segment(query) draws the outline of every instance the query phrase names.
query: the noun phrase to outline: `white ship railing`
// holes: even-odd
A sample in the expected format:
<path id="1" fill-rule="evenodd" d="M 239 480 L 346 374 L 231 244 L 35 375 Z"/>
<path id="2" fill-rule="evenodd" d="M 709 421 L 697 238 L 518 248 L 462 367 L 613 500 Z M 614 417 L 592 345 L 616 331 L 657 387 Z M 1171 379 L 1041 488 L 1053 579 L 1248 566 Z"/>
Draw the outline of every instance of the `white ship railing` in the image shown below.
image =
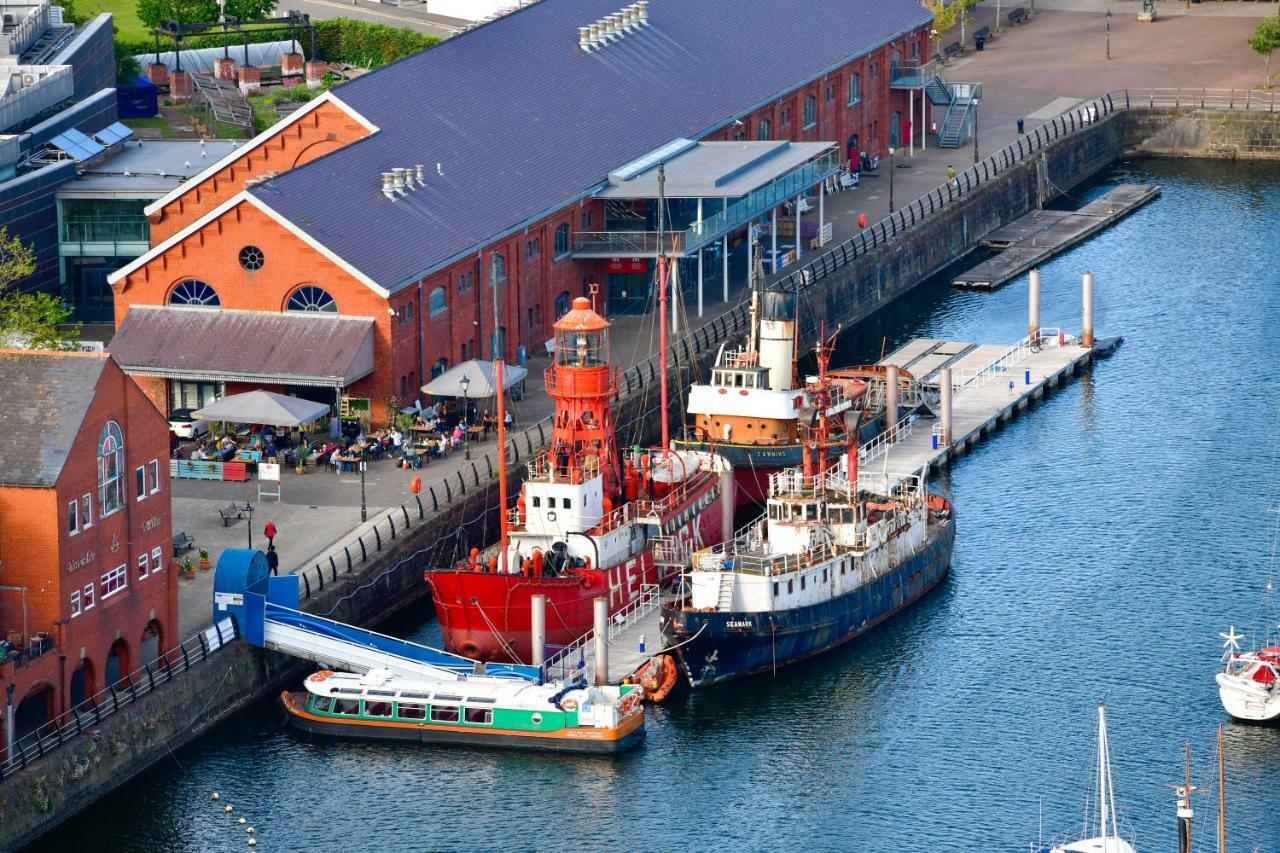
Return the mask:
<path id="1" fill-rule="evenodd" d="M 914 424 L 918 417 L 915 413 L 909 413 L 901 418 L 893 429 L 886 430 L 866 444 L 859 447 L 859 463 L 866 463 L 874 460 L 887 453 L 892 446 L 912 434 Z"/>
<path id="2" fill-rule="evenodd" d="M 544 681 L 567 680 L 585 667 L 586 658 L 585 651 L 594 641 L 596 632 L 592 629 L 570 644 L 562 648 L 546 659 L 543 668 Z M 652 613 L 660 604 L 660 590 L 657 584 L 646 584 L 641 586 L 640 594 L 620 610 L 610 616 L 606 636 L 608 640 L 614 640 L 633 621 Z"/>
<path id="3" fill-rule="evenodd" d="M 1066 333 L 1059 328 L 1041 328 L 1036 336 L 1028 335 L 982 367 L 974 370 L 963 370 L 959 376 L 953 379 L 953 391 L 959 391 L 966 387 L 982 387 L 993 380 L 1005 378 L 1011 368 L 1047 346 L 1054 347 L 1077 344 L 1077 336 Z"/>

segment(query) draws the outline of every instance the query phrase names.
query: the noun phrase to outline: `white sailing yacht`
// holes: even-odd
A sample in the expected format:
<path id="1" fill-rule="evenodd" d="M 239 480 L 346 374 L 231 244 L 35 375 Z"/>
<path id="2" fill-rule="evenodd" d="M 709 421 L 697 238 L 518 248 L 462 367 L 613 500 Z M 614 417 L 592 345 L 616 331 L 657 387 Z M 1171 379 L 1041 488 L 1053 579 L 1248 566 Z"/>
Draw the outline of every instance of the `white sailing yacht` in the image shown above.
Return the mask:
<path id="1" fill-rule="evenodd" d="M 1096 823 L 1092 823 L 1087 809 L 1083 833 L 1085 837 L 1069 842 L 1040 848 L 1040 853 L 1136 853 L 1131 841 L 1121 836 L 1115 803 L 1110 764 L 1110 753 L 1105 708 L 1100 701 L 1098 708 L 1097 781 L 1097 808 L 1095 813 Z"/>
<path id="2" fill-rule="evenodd" d="M 1245 639 L 1244 634 L 1237 634 L 1234 625 L 1228 631 L 1219 634 L 1223 641 L 1223 669 L 1216 674 L 1220 699 L 1227 713 L 1237 721 L 1264 722 L 1280 719 L 1280 635 L 1275 604 L 1274 578 L 1277 552 L 1280 542 L 1280 502 L 1274 501 L 1268 510 L 1275 515 L 1263 605 L 1261 642 L 1251 651 L 1241 651 L 1241 641 Z"/>

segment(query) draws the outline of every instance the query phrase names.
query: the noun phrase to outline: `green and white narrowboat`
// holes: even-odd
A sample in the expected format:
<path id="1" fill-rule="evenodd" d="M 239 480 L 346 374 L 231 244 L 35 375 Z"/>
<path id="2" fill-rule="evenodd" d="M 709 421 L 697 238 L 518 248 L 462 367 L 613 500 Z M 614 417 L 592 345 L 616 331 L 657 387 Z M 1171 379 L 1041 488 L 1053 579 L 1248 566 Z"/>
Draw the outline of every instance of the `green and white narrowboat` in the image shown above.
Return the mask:
<path id="1" fill-rule="evenodd" d="M 284 691 L 280 699 L 292 725 L 307 732 L 344 737 L 462 745 L 555 750 L 582 753 L 615 753 L 637 745 L 644 735 L 643 690 L 637 685 L 590 687 L 582 683 L 567 685 L 563 683 L 536 684 L 509 678 L 474 675 L 451 681 L 416 678 L 377 668 L 364 674 L 318 671 L 304 680 L 305 691 Z"/>

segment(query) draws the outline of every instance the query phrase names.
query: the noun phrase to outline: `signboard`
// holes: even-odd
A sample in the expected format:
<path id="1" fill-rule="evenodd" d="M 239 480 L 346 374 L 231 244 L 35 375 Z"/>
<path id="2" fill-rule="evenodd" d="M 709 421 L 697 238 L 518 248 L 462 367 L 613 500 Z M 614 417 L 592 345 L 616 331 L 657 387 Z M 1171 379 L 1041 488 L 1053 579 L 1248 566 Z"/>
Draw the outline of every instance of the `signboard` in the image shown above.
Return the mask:
<path id="1" fill-rule="evenodd" d="M 645 274 L 647 271 L 647 261 L 643 258 L 611 258 L 607 264 L 607 272 L 613 274 Z"/>
<path id="2" fill-rule="evenodd" d="M 258 475 L 260 480 L 267 481 L 274 481 L 278 482 L 280 479 L 280 465 L 277 463 L 259 463 L 258 468 Z"/>
<path id="3" fill-rule="evenodd" d="M 216 592 L 214 597 L 215 607 L 219 610 L 226 610 L 228 606 L 239 606 L 243 605 L 243 594 L 237 593 Z"/>

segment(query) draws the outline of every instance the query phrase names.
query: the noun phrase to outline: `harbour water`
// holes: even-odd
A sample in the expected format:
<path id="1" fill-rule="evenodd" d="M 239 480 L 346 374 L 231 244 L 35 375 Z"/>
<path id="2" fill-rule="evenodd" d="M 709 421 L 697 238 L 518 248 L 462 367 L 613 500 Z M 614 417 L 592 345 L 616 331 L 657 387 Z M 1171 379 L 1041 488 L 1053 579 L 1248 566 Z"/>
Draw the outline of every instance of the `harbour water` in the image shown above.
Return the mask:
<path id="1" fill-rule="evenodd" d="M 1143 850 L 1175 850 L 1172 782 L 1181 779 L 1182 743 L 1193 740 L 1193 782 L 1213 782 L 1211 743 L 1222 713 L 1212 677 L 1220 654 L 1217 632 L 1231 625 L 1256 633 L 1269 548 L 1267 502 L 1280 481 L 1280 369 L 1280 172 L 1275 166 L 1187 161 L 1124 162 L 1077 196 L 1083 201 L 1120 182 L 1159 182 L 1163 197 L 1043 268 L 1042 324 L 1079 330 L 1081 272 L 1097 275 L 1096 331 L 1126 337 L 1116 354 L 1007 425 L 934 483 L 958 508 L 958 535 L 952 576 L 923 604 L 845 649 L 767 677 L 710 689 L 650 713 L 646 744 L 616 760 L 311 741 L 287 731 L 278 708 L 268 702 L 209 733 L 39 842 L 41 850 L 246 850 L 240 815 L 257 829 L 258 850 L 359 848 L 388 850 L 669 849 L 924 851 L 1026 850 L 1043 827 L 1047 837 L 1079 828 L 1091 775 L 1096 700 L 1108 703 L 1116 796 Z M 871 361 L 913 336 L 1012 342 L 1026 333 L 1026 277 L 994 293 L 957 291 L 942 277 L 846 335 L 836 364 Z M 1280 729 L 1226 725 L 1229 834 L 1232 850 L 1280 851 Z M 1196 836 L 1210 849 L 1214 797 L 1199 800 Z M 433 618 L 400 626 L 427 642 L 439 637 Z M 215 789 L 237 810 L 230 818 L 208 800 Z"/>

